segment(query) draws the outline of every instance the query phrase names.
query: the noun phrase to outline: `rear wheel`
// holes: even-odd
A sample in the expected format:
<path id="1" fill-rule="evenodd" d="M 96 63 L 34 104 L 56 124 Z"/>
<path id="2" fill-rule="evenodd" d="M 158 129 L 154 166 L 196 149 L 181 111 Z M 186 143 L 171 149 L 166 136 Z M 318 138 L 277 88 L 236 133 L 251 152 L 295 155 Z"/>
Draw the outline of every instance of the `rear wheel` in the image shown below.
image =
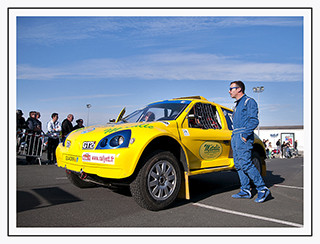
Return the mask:
<path id="1" fill-rule="evenodd" d="M 181 184 L 181 170 L 178 161 L 172 153 L 165 151 L 157 151 L 149 156 L 140 170 L 135 180 L 131 183 L 130 188 L 131 193 L 135 200 L 140 206 L 149 210 L 155 211 L 160 210 L 166 208 L 173 203 L 177 196 L 180 190 Z"/>
<path id="2" fill-rule="evenodd" d="M 262 165 L 260 155 L 258 152 L 254 151 L 252 153 L 252 161 L 255 166 L 258 170 L 261 175 L 262 172 Z"/>

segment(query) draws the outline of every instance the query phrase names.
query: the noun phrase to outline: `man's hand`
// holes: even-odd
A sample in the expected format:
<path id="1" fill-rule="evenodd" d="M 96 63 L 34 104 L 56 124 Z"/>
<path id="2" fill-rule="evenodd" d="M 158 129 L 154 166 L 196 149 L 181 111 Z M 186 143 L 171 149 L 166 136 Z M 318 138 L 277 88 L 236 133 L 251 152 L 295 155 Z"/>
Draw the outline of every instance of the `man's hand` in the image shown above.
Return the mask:
<path id="1" fill-rule="evenodd" d="M 242 138 L 245 143 L 247 141 L 243 136 Z"/>

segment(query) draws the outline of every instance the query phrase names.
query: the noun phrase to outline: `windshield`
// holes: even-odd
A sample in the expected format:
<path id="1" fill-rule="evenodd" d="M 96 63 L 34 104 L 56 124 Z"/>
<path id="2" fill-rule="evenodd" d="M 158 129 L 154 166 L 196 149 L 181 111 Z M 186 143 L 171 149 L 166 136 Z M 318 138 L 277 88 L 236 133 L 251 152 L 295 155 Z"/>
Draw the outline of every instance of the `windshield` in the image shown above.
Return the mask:
<path id="1" fill-rule="evenodd" d="M 135 111 L 121 120 L 119 123 L 122 123 L 127 122 L 125 123 L 148 122 L 166 120 L 175 120 L 181 113 L 190 102 L 191 101 L 186 101 L 182 100 L 184 101 L 167 101 L 156 103 L 151 104 L 144 108 Z"/>

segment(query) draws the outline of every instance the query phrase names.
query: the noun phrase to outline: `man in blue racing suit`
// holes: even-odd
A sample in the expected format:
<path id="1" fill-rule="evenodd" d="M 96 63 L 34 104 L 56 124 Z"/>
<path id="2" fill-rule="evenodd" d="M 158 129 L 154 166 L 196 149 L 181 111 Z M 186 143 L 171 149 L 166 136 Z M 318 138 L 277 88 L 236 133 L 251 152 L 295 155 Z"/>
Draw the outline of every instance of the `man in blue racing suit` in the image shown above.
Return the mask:
<path id="1" fill-rule="evenodd" d="M 254 138 L 254 129 L 259 125 L 258 114 L 258 107 L 256 101 L 245 94 L 245 86 L 242 81 L 233 81 L 230 85 L 229 93 L 231 97 L 236 99 L 236 106 L 233 113 L 233 125 L 234 127 L 231 142 L 235 167 L 237 171 L 241 185 L 240 191 L 236 194 L 232 195 L 233 198 L 251 198 L 250 183 L 250 179 L 252 180 L 256 187 L 258 195 L 254 202 L 260 203 L 265 201 L 270 194 L 270 190 L 266 186 L 259 172 L 252 162 L 252 153 Z"/>

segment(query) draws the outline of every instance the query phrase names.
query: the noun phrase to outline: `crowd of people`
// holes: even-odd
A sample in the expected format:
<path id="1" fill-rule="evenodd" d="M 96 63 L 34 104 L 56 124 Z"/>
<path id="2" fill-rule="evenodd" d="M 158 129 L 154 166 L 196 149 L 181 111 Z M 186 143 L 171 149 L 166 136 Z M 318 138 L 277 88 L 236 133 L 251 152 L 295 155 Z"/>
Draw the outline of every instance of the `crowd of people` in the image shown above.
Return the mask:
<path id="1" fill-rule="evenodd" d="M 74 119 L 74 115 L 70 114 L 65 118 L 61 124 L 58 120 L 59 116 L 58 113 L 52 113 L 51 119 L 47 124 L 46 128 L 48 133 L 44 133 L 41 121 L 39 120 L 41 116 L 40 112 L 36 111 L 30 111 L 29 116 L 27 120 L 23 117 L 23 113 L 21 109 L 16 110 L 17 120 L 16 129 L 17 127 L 17 134 L 22 132 L 31 133 L 35 135 L 45 134 L 48 138 L 48 142 L 47 155 L 48 163 L 56 163 L 56 157 L 55 152 L 56 148 L 61 140 L 64 140 L 69 133 L 74 130 L 84 127 L 82 119 L 76 120 L 77 125 L 73 126 L 72 122 Z M 30 162 L 33 158 L 27 155 L 27 162 Z M 28 143 L 31 145 L 31 141 Z"/>
<path id="2" fill-rule="evenodd" d="M 266 151 L 266 155 L 268 159 L 274 158 L 276 154 L 280 154 L 280 158 L 290 158 L 298 155 L 298 150 L 297 148 L 298 144 L 297 140 L 294 141 L 292 146 L 289 141 L 283 141 L 282 145 L 280 138 L 276 143 L 276 147 L 274 148 L 271 143 L 268 139 L 263 139 L 263 141 Z"/>

